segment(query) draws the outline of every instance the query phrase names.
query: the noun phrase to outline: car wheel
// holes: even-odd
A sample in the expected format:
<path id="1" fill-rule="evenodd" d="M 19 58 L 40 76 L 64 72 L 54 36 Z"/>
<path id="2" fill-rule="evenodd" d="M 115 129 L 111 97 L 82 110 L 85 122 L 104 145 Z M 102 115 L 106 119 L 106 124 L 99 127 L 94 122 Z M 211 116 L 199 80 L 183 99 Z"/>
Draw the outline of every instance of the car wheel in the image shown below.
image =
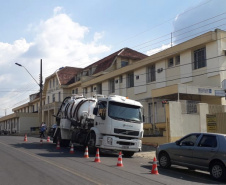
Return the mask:
<path id="1" fill-rule="evenodd" d="M 165 153 L 161 153 L 159 156 L 159 165 L 163 168 L 169 168 L 171 166 L 171 162 L 170 158 L 168 154 L 164 152 Z"/>
<path id="2" fill-rule="evenodd" d="M 226 174 L 226 170 L 224 165 L 220 162 L 215 162 L 211 165 L 210 169 L 210 173 L 213 178 L 217 180 L 223 180 L 225 178 Z"/>

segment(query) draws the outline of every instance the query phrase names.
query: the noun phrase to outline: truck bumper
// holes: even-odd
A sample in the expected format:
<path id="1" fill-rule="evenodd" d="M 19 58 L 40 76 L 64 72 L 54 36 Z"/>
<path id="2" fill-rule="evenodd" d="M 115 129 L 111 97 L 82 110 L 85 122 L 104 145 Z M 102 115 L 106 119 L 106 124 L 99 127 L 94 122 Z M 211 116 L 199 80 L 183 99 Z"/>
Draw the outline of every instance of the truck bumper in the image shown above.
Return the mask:
<path id="1" fill-rule="evenodd" d="M 121 139 L 117 137 L 113 136 L 104 136 L 101 143 L 100 148 L 116 150 L 128 151 L 132 151 L 136 152 L 141 151 L 142 143 L 142 141 L 138 139 L 133 139 L 129 140 L 125 139 Z"/>

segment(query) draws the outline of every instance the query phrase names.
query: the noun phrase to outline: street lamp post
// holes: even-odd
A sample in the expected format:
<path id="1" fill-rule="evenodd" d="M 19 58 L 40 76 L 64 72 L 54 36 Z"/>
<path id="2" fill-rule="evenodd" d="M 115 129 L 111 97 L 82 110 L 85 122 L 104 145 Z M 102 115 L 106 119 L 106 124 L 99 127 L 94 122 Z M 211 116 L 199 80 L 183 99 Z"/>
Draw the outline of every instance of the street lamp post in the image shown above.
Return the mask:
<path id="1" fill-rule="evenodd" d="M 39 116 L 40 126 L 42 122 L 42 86 L 43 88 L 42 81 L 42 58 L 40 61 L 40 83 L 38 83 L 28 70 L 27 71 L 26 67 L 18 63 L 14 63 L 17 65 L 24 68 L 35 81 L 39 86 L 40 88 L 40 107 Z"/>

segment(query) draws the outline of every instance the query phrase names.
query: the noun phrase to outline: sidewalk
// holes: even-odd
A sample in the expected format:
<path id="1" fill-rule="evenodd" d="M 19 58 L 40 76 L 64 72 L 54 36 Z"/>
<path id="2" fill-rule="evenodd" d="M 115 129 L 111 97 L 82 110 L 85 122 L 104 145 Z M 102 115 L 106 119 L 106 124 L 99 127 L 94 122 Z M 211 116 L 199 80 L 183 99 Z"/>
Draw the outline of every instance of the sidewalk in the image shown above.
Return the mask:
<path id="1" fill-rule="evenodd" d="M 140 152 L 136 152 L 134 155 L 134 157 L 139 157 L 151 159 L 152 160 L 155 156 L 156 158 L 155 154 L 156 156 L 156 148 L 152 146 L 148 145 L 142 145 L 142 151 Z"/>

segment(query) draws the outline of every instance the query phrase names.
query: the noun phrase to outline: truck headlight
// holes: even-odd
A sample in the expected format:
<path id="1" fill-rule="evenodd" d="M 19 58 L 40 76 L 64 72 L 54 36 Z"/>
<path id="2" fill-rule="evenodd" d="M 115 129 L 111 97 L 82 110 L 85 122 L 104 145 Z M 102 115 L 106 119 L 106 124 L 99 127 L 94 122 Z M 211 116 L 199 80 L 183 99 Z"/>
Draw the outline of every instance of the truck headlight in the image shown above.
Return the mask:
<path id="1" fill-rule="evenodd" d="M 107 144 L 113 145 L 112 144 L 112 140 L 114 140 L 110 137 L 107 137 Z"/>

